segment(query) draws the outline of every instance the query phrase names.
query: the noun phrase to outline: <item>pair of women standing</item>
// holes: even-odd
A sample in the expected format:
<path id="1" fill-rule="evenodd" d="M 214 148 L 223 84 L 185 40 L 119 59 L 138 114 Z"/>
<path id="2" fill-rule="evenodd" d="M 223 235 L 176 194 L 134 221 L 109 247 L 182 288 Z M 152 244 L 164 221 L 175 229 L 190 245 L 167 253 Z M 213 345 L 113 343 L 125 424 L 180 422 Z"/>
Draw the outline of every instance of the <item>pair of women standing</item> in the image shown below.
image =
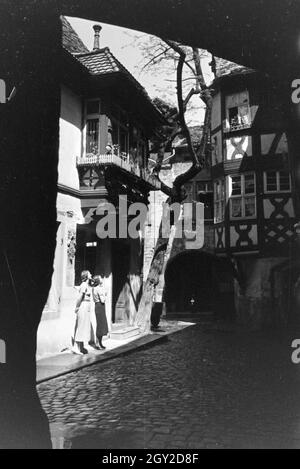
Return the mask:
<path id="1" fill-rule="evenodd" d="M 103 287 L 102 281 L 100 276 L 95 276 L 94 279 L 89 271 L 83 271 L 81 274 L 81 283 L 79 291 L 79 297 L 75 307 L 76 321 L 73 340 L 73 352 L 81 354 L 89 353 L 84 346 L 85 343 L 89 343 L 91 339 L 91 318 L 95 307 L 96 325 L 96 334 L 99 345 L 95 344 L 95 348 L 100 349 L 105 349 L 102 343 L 102 337 L 108 333 L 108 328 L 105 310 L 106 293 Z"/>

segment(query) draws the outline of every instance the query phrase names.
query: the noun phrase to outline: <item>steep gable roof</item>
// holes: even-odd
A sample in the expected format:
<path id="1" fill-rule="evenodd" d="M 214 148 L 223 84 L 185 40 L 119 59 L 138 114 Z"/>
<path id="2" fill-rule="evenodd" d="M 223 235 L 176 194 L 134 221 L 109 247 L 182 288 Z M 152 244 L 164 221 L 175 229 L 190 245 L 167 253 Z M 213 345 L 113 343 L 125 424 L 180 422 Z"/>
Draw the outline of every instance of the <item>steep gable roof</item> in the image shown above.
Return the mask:
<path id="1" fill-rule="evenodd" d="M 76 54 L 76 59 L 89 70 L 90 73 L 95 76 L 101 76 L 109 74 L 120 74 L 132 83 L 137 90 L 146 98 L 155 110 L 161 115 L 160 112 L 151 99 L 145 89 L 134 77 L 126 68 L 112 53 L 108 47 L 82 54 Z"/>
<path id="2" fill-rule="evenodd" d="M 160 121 L 165 122 L 164 118 L 159 110 L 155 105 L 144 88 L 112 53 L 108 47 L 91 51 L 86 47 L 70 24 L 64 16 L 61 17 L 62 25 L 62 46 L 67 52 L 69 57 L 91 76 L 99 77 L 111 76 L 112 74 L 116 74 L 129 83 L 142 98 L 150 111 L 150 114 Z"/>
<path id="3" fill-rule="evenodd" d="M 65 49 L 72 54 L 89 52 L 88 48 L 85 45 L 79 37 L 68 21 L 64 16 L 61 16 L 62 28 L 62 44 L 64 49 Z"/>
<path id="4" fill-rule="evenodd" d="M 244 74 L 254 72 L 254 70 L 252 69 L 235 63 L 221 58 L 215 57 L 216 63 L 216 74 L 217 78 L 225 76 L 232 75 Z"/>

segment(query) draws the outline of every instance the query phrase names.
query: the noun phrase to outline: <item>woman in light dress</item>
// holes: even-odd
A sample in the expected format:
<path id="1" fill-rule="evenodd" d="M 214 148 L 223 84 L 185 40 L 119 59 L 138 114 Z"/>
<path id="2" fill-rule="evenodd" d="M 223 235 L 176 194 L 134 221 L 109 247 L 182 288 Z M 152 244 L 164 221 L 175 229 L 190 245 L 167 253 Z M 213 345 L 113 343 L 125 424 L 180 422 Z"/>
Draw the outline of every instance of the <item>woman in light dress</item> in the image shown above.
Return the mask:
<path id="1" fill-rule="evenodd" d="M 79 297 L 76 304 L 75 310 L 75 314 L 77 315 L 74 333 L 73 342 L 73 346 L 72 351 L 80 355 L 88 353 L 88 352 L 84 346 L 84 344 L 89 342 L 90 338 L 90 331 L 91 325 L 90 318 L 91 310 L 92 290 L 92 286 L 90 285 L 92 276 L 90 272 L 86 270 L 81 273 L 81 283 L 79 291 Z"/>
<path id="2" fill-rule="evenodd" d="M 92 291 L 92 297 L 95 304 L 96 328 L 96 334 L 99 344 L 99 349 L 105 349 L 106 347 L 102 344 L 102 340 L 103 336 L 107 335 L 108 331 L 108 327 L 105 309 L 106 294 L 101 277 L 98 275 L 93 278 L 94 284 Z"/>

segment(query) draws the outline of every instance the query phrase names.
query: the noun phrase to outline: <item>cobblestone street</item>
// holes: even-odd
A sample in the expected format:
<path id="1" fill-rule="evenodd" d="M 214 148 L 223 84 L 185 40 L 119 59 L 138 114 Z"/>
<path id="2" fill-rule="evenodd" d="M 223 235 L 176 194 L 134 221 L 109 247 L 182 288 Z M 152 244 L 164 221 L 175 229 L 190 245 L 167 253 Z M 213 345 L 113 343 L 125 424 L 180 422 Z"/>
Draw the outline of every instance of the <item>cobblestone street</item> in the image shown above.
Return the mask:
<path id="1" fill-rule="evenodd" d="M 168 337 L 168 341 L 158 344 L 153 347 L 119 357 L 102 364 L 98 364 L 39 385 L 38 388 L 42 403 L 52 425 L 62 426 L 70 437 L 73 448 L 234 448 L 300 448 L 300 366 L 291 363 L 291 342 L 298 334 L 276 334 L 248 333 L 227 329 L 222 330 L 196 325 Z"/>

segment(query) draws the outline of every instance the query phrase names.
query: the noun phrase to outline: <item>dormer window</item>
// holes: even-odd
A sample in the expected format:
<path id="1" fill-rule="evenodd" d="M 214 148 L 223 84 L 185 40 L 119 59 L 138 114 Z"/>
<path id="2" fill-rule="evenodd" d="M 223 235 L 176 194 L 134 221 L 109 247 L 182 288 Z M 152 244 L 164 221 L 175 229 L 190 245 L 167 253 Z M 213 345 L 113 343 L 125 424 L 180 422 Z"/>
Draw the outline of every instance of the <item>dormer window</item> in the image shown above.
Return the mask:
<path id="1" fill-rule="evenodd" d="M 250 112 L 248 91 L 242 91 L 244 92 L 237 93 L 230 95 L 226 96 L 225 102 L 226 112 L 226 119 L 224 127 L 225 132 L 240 130 L 251 126 L 251 117 Z"/>

